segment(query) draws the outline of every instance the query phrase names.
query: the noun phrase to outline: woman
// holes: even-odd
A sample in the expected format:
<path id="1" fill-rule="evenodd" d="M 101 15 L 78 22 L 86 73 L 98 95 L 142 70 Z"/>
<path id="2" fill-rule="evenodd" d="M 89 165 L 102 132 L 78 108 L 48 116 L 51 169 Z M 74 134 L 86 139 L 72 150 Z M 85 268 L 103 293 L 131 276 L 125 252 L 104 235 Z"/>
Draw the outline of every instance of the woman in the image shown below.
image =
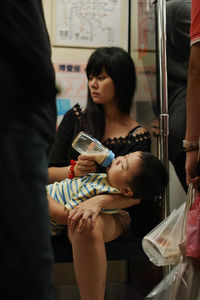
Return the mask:
<path id="1" fill-rule="evenodd" d="M 136 151 L 150 151 L 151 141 L 148 131 L 140 126 L 130 115 L 134 93 L 136 86 L 136 75 L 133 61 L 128 53 L 122 49 L 117 47 L 98 48 L 90 57 L 86 69 L 88 81 L 88 97 L 87 106 L 83 112 L 78 104 L 66 113 L 58 129 L 55 143 L 51 150 L 49 168 L 49 176 L 50 182 L 61 181 L 67 177 L 71 169 L 69 166 L 71 159 L 76 160 L 76 164 L 73 170 L 75 176 L 82 176 L 90 172 L 96 172 L 98 168 L 93 160 L 87 160 L 84 155 L 79 155 L 72 147 L 72 142 L 76 135 L 82 130 L 90 134 L 102 142 L 103 144 L 114 152 L 116 157 L 125 154 Z M 130 206 L 136 203 L 134 199 L 124 197 L 114 196 L 104 201 L 106 197 L 111 195 L 103 195 L 95 201 L 87 201 L 79 206 L 78 210 L 83 211 L 82 216 L 86 212 L 91 212 L 86 216 L 88 228 L 80 233 L 73 229 L 77 226 L 77 220 L 74 215 L 70 220 L 71 226 L 69 226 L 68 236 L 72 244 L 75 272 L 77 281 L 82 299 L 97 299 L 101 300 L 104 298 L 107 262 L 104 243 L 117 238 L 124 232 L 124 223 L 127 223 L 127 214 L 123 217 L 99 214 L 102 208 L 121 208 Z M 91 218 L 93 214 L 97 215 L 92 232 L 90 229 Z"/>

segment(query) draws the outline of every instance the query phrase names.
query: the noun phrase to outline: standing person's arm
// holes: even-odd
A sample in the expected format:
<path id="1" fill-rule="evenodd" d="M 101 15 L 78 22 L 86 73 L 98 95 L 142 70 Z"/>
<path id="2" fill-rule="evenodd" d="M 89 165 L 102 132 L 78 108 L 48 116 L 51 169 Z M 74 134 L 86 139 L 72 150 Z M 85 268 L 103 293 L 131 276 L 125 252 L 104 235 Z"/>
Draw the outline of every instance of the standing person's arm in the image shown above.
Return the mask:
<path id="1" fill-rule="evenodd" d="M 192 45 L 191 50 L 189 65 L 188 79 L 187 100 L 187 104 L 186 109 L 187 113 L 186 126 L 186 133 L 185 140 L 191 142 L 198 143 L 200 132 L 200 43 L 195 43 L 197 44 Z M 197 168 L 198 154 L 198 150 L 193 151 L 188 151 L 186 158 L 186 178 L 188 185 L 197 175 Z"/>
<path id="2" fill-rule="evenodd" d="M 198 141 L 199 136 L 200 132 L 200 98 L 200 42 L 193 45 L 192 44 L 191 51 L 189 65 L 188 78 L 187 99 L 187 114 L 186 135 L 186 140 L 193 141 Z"/>
<path id="3" fill-rule="evenodd" d="M 188 80 L 187 96 L 186 115 L 187 115 L 186 122 L 186 135 L 185 137 L 187 149 L 191 150 L 192 147 L 194 151 L 188 151 L 186 157 L 186 179 L 188 184 L 192 181 L 198 188 L 199 184 L 198 183 L 199 177 L 197 177 L 198 155 L 198 151 L 195 147 L 197 148 L 200 132 L 200 123 L 199 119 L 200 111 L 200 57 L 200 5 L 199 0 L 192 0 L 191 17 L 191 26 L 190 31 L 191 45 L 191 50 L 189 63 Z"/>

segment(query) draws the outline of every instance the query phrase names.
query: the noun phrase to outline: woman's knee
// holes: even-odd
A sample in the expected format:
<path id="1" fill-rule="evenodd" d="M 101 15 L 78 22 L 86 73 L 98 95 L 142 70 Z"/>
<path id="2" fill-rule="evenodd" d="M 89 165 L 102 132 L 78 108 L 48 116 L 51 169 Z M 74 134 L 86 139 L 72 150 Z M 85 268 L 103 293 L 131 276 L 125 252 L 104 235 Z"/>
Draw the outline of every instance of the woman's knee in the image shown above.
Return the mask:
<path id="1" fill-rule="evenodd" d="M 103 240 L 103 236 L 104 225 L 101 216 L 98 216 L 95 223 L 93 228 L 91 230 L 91 221 L 89 218 L 86 225 L 83 231 L 82 232 L 78 232 L 77 230 L 78 228 L 78 224 L 73 231 L 69 230 L 68 231 L 68 237 L 70 241 L 73 245 L 74 242 L 83 242 L 87 241 L 87 243 L 96 241 L 97 240 Z"/>

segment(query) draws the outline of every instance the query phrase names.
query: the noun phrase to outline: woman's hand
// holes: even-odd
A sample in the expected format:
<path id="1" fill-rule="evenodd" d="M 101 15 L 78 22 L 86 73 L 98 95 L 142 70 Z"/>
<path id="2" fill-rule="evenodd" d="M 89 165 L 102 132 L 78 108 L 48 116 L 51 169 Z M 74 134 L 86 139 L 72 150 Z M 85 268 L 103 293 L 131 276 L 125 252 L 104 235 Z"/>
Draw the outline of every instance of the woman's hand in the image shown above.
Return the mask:
<path id="1" fill-rule="evenodd" d="M 186 163 L 185 167 L 186 171 L 186 180 L 188 185 L 191 183 L 193 183 L 193 187 L 196 189 L 199 189 L 200 187 L 200 179 L 199 175 L 197 171 L 198 171 L 198 151 L 190 151 L 192 152 L 187 152 L 186 157 Z"/>
<path id="2" fill-rule="evenodd" d="M 69 212 L 68 221 L 68 228 L 73 231 L 76 227 L 78 231 L 78 232 L 82 232 L 87 224 L 89 220 L 91 225 L 91 230 L 93 229 L 97 216 L 98 216 L 102 209 L 117 209 L 124 208 L 139 204 L 142 201 L 139 199 L 134 199 L 118 194 L 115 195 L 111 194 L 100 194 L 102 195 L 97 195 L 80 204 L 72 210 Z M 126 212 L 122 214 L 126 214 L 126 218 L 127 217 L 127 213 Z"/>
<path id="3" fill-rule="evenodd" d="M 90 218 L 91 224 L 91 230 L 93 229 L 97 216 L 98 216 L 102 209 L 100 204 L 99 201 L 95 201 L 95 199 L 93 198 L 91 198 L 86 201 L 81 203 L 72 210 L 70 212 L 68 218 L 68 226 L 69 230 L 73 231 L 77 226 L 77 232 L 82 232 L 87 224 L 87 223 Z"/>
<path id="4" fill-rule="evenodd" d="M 95 173 L 97 169 L 96 166 L 95 157 L 91 156 L 84 155 L 80 155 L 79 154 L 78 159 L 74 168 L 74 173 L 76 177 L 83 176 L 84 176 L 89 173 Z"/>

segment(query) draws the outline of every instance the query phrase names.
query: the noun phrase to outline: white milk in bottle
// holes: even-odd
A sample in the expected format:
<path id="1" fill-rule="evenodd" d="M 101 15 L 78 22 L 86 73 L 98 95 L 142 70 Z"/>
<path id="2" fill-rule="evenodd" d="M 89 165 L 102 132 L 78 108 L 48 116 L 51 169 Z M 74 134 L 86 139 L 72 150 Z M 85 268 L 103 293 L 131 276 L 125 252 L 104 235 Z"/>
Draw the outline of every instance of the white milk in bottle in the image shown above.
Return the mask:
<path id="1" fill-rule="evenodd" d="M 81 154 L 87 155 L 89 157 L 94 157 L 94 160 L 99 164 L 105 167 L 108 167 L 111 163 L 115 156 L 113 152 L 104 146 L 96 139 L 84 132 L 80 132 L 74 140 L 72 144 L 72 147 Z"/>

